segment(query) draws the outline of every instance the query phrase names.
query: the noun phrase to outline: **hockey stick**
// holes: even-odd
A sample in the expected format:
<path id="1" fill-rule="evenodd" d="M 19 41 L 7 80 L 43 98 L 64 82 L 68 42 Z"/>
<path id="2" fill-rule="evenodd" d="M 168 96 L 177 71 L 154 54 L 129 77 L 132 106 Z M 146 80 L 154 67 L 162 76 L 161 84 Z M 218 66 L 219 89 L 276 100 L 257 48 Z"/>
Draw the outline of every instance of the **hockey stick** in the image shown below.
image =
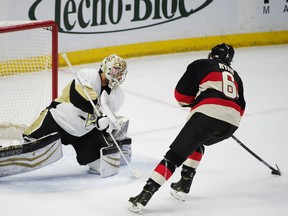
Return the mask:
<path id="1" fill-rule="evenodd" d="M 276 163 L 276 167 L 277 169 L 274 168 L 266 162 L 251 150 L 246 146 L 238 139 L 233 135 L 231 137 L 241 146 L 257 159 L 270 169 L 272 170 L 271 174 L 276 175 L 277 175 L 281 176 L 281 172 L 277 164 Z"/>
<path id="2" fill-rule="evenodd" d="M 86 90 L 80 79 L 78 75 L 74 69 L 68 58 L 66 53 L 63 53 L 62 56 L 63 58 L 66 62 L 70 69 L 73 73 L 75 76 L 77 80 L 80 84 L 85 94 L 92 106 L 95 112 L 98 117 L 101 117 L 101 113 L 100 112 L 96 106 L 93 102 L 90 96 Z M 113 142 L 118 149 L 123 158 L 125 162 L 128 166 L 133 175 L 133 176 L 137 178 L 141 176 L 141 172 L 139 170 L 135 170 L 133 169 L 128 161 L 124 155 L 124 154 L 118 144 L 111 132 L 109 131 L 108 133 L 110 136 Z M 110 117 L 108 116 L 107 116 L 108 118 Z M 112 122 L 113 124 L 113 121 Z"/>

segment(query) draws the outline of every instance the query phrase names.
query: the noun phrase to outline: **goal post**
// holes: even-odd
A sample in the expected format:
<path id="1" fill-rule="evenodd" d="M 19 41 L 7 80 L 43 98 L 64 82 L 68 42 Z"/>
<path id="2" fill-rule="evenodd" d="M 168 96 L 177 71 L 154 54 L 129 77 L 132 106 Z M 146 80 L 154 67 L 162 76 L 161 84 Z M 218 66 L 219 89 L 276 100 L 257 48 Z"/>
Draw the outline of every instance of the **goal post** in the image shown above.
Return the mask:
<path id="1" fill-rule="evenodd" d="M 20 137 L 24 129 L 33 122 L 44 108 L 48 106 L 52 99 L 56 99 L 58 92 L 58 28 L 57 23 L 51 20 L 45 21 L 0 21 L 0 137 Z"/>

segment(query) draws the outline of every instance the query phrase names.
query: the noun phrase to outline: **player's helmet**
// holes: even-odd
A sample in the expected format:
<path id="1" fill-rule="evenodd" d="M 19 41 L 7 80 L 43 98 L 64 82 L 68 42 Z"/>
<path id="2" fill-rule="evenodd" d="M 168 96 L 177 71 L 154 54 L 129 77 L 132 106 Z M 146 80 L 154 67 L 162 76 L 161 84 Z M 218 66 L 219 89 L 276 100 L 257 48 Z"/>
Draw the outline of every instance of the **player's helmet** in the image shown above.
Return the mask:
<path id="1" fill-rule="evenodd" d="M 219 60 L 227 64 L 228 65 L 230 65 L 233 59 L 234 55 L 234 48 L 230 45 L 223 43 L 221 44 L 219 44 L 212 48 L 210 54 L 209 52 L 208 58 L 211 59 Z"/>
<path id="2" fill-rule="evenodd" d="M 100 67 L 101 71 L 105 74 L 106 79 L 109 80 L 109 84 L 108 85 L 111 89 L 115 89 L 117 88 L 122 84 L 126 77 L 127 72 L 127 65 L 126 61 L 117 55 L 116 54 L 112 54 L 104 59 Z"/>

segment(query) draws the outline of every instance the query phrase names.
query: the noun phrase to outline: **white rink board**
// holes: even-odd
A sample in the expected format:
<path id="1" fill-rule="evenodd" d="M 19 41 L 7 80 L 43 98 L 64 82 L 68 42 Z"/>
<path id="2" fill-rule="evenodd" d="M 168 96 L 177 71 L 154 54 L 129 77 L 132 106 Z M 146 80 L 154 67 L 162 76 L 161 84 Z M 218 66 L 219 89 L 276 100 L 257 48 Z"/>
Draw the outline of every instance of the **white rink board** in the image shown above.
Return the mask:
<path id="1" fill-rule="evenodd" d="M 265 0 L 254 1 L 248 0 L 201 0 L 197 1 L 185 0 L 124 0 L 104 1 L 106 5 L 100 4 L 103 1 L 58 0 L 53 1 L 48 0 L 44 1 L 34 0 L 2 0 L 0 11 L 0 20 L 29 20 L 33 19 L 42 20 L 53 19 L 59 24 L 59 52 L 65 52 L 121 45 L 147 42 L 211 36 L 234 34 L 277 31 L 288 30 L 288 4 L 286 0 L 269 1 Z M 108 8 L 112 8 L 111 12 Z"/>

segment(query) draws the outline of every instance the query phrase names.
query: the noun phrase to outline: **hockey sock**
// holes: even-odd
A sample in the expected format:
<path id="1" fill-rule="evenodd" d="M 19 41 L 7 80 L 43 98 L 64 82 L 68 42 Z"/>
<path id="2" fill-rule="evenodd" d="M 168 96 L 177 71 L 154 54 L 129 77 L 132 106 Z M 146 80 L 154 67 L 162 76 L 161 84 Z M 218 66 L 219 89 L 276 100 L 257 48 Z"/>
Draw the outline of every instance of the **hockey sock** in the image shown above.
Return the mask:
<path id="1" fill-rule="evenodd" d="M 156 167 L 153 172 L 149 179 L 151 179 L 155 182 L 161 186 L 171 177 L 174 172 L 176 168 L 176 165 L 170 161 L 165 158 L 156 166 Z"/>
<path id="2" fill-rule="evenodd" d="M 199 165 L 202 158 L 204 154 L 204 146 L 199 147 L 195 152 L 194 152 L 190 155 L 188 157 L 184 162 L 183 165 L 187 166 L 188 167 L 193 168 L 195 170 Z"/>

